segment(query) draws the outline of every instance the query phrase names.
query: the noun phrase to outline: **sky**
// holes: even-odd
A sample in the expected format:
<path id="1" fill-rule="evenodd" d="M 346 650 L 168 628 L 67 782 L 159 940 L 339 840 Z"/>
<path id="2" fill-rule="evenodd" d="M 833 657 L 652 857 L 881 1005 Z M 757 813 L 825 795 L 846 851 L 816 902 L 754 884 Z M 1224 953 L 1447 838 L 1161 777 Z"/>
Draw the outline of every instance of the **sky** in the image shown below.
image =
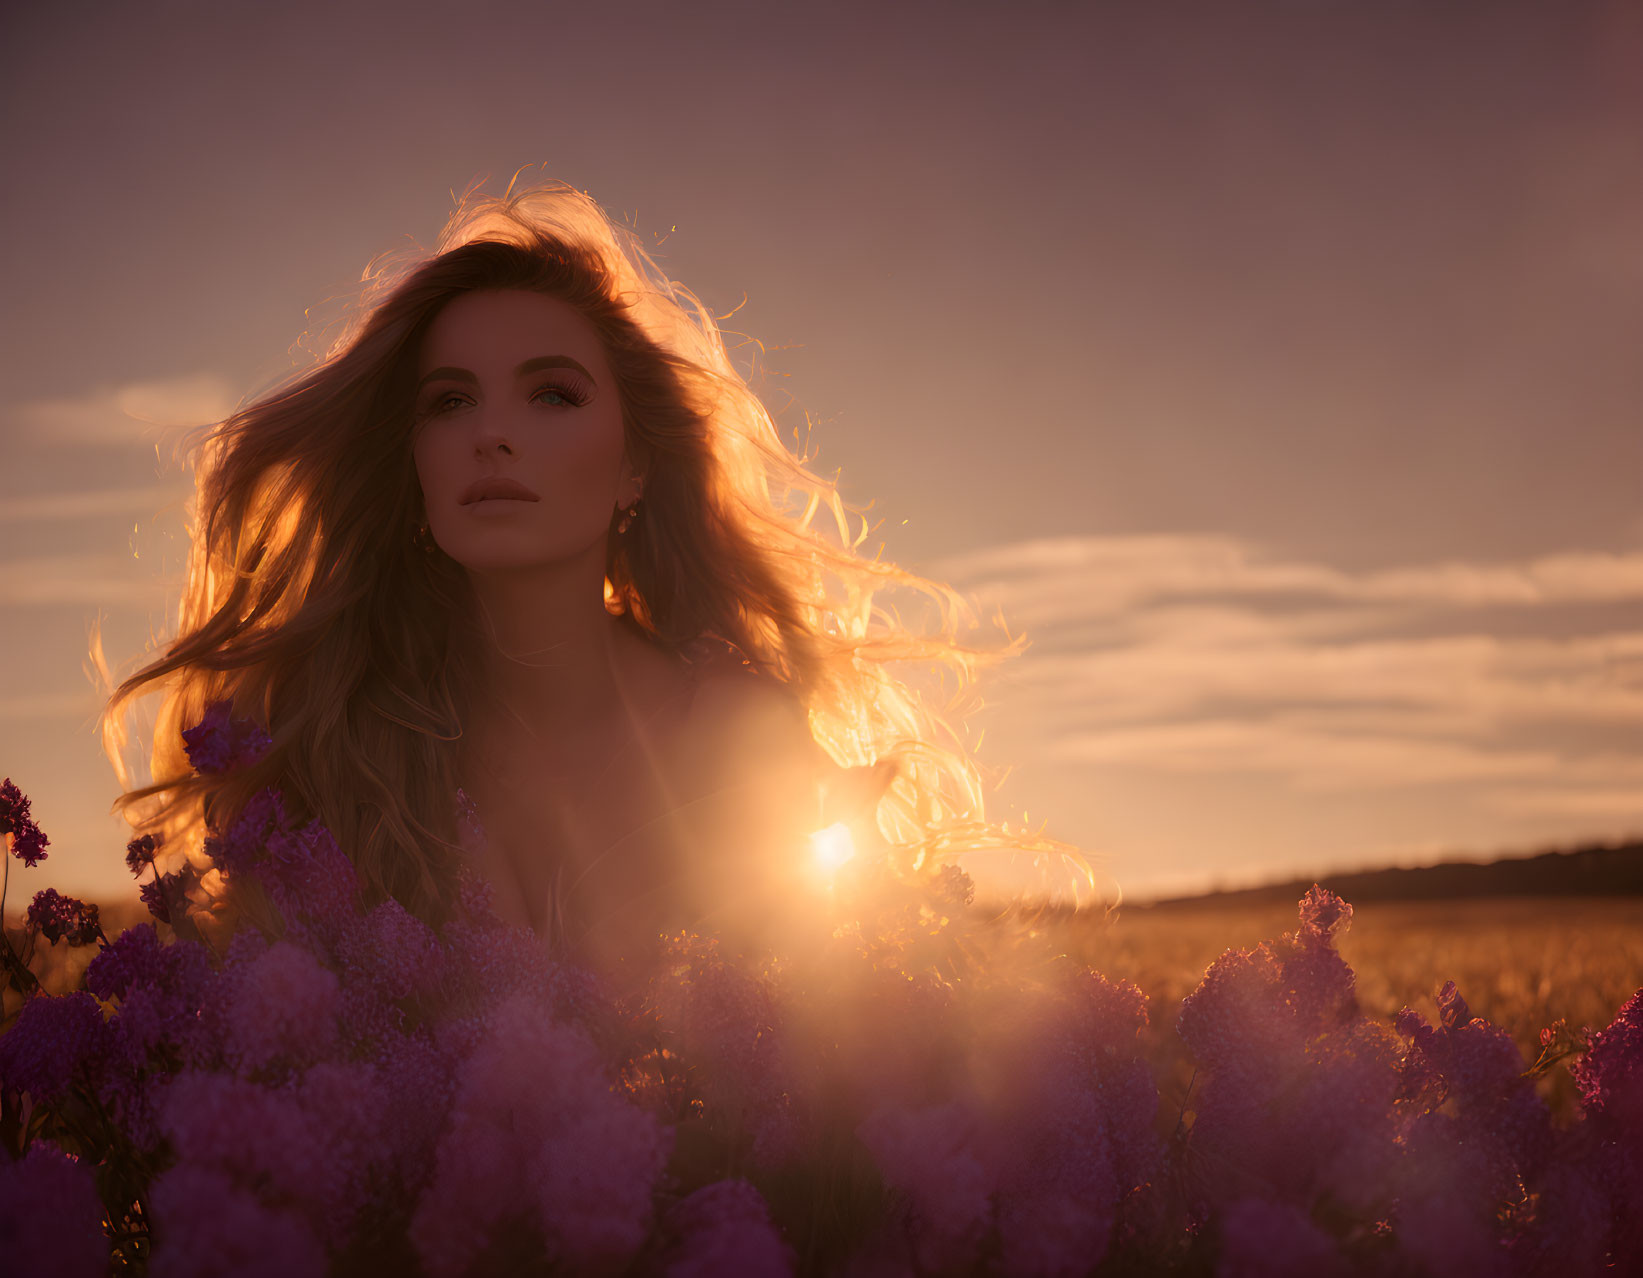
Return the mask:
<path id="1" fill-rule="evenodd" d="M 1519 853 L 1643 835 L 1643 115 L 1643 9 L 1625 0 L 1548 4 L 1368 2 L 659 4 L 64 3 L 0 10 L 0 46 L 17 51 L 1 84 L 0 475 L 0 770 L 32 797 L 51 858 L 9 879 L 13 909 L 44 885 L 105 900 L 132 892 L 85 659 L 94 620 L 117 673 L 129 673 L 171 625 L 182 561 L 187 475 L 169 459 L 170 426 L 211 421 L 289 372 L 299 335 L 379 252 L 434 240 L 461 190 L 500 192 L 519 169 L 585 189 L 725 321 L 783 429 L 808 427 L 818 466 L 865 506 L 891 559 L 959 586 L 1031 643 L 987 688 L 982 761 L 1007 773 L 989 811 L 1081 847 L 1129 900 L 1350 868 Z"/>

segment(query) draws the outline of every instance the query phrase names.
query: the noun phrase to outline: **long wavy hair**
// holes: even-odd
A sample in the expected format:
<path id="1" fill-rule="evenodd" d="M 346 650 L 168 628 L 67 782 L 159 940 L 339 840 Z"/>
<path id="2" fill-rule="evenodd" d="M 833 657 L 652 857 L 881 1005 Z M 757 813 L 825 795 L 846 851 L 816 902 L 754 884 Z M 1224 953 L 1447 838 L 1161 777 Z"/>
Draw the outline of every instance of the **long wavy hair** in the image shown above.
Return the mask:
<path id="1" fill-rule="evenodd" d="M 628 456 L 646 477 L 644 520 L 607 542 L 607 607 L 681 655 L 717 643 L 788 686 L 808 709 L 814 738 L 844 767 L 895 759 L 898 771 L 875 813 L 898 874 L 926 871 L 959 831 L 984 828 L 982 776 L 962 732 L 978 666 L 1014 644 L 981 650 L 959 640 L 976 619 L 956 593 L 862 552 L 868 522 L 783 442 L 767 409 L 731 362 L 721 330 L 702 302 L 659 269 L 633 233 L 614 223 L 588 195 L 551 181 L 488 197 L 466 192 L 431 252 L 417 247 L 374 258 L 331 336 L 305 337 L 316 365 L 191 435 L 184 448 L 196 478 L 189 565 L 174 639 L 112 692 L 102 718 L 103 744 L 125 790 L 114 804 L 136 830 L 198 855 L 204 829 L 224 827 L 260 788 L 277 785 L 297 820 L 320 819 L 353 861 L 368 898 L 392 897 L 433 924 L 448 916 L 458 859 L 455 763 L 471 663 L 472 596 L 464 568 L 413 538 L 423 510 L 411 447 L 416 362 L 426 328 L 451 299 L 473 290 L 530 289 L 569 303 L 595 328 L 615 377 Z M 179 735 L 219 699 L 267 725 L 274 745 L 258 763 L 232 774 L 194 774 Z M 134 785 L 123 762 L 131 701 L 158 691 L 148 784 Z M 237 902 L 267 923 L 265 903 Z"/>

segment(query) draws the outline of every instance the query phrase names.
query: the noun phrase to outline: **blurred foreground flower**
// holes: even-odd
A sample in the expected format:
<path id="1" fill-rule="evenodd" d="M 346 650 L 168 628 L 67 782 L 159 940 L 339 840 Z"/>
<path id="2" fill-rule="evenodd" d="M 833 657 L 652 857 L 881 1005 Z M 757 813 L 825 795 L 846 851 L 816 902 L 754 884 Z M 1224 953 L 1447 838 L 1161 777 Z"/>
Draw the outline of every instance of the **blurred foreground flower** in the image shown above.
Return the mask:
<path id="1" fill-rule="evenodd" d="M 950 863 L 911 883 L 879 879 L 860 857 L 844 860 L 835 898 L 852 911 L 817 950 L 730 954 L 713 937 L 681 932 L 659 947 L 656 968 L 616 989 L 496 918 L 478 875 L 465 871 L 452 920 L 436 929 L 390 900 L 367 905 L 347 855 L 321 824 L 293 822 L 278 791 L 262 790 L 205 846 L 213 875 L 257 883 L 279 916 L 269 935 L 243 924 L 217 949 L 165 926 L 204 888 L 194 864 L 161 876 L 153 844 L 134 839 L 126 852 L 157 920 L 107 939 L 92 907 L 45 889 L 29 912 L 40 936 L 99 947 L 75 992 L 45 996 L 6 944 L 20 1010 L 0 1038 L 0 1253 L 9 1272 L 451 1276 L 551 1272 L 652 1276 L 983 1274 L 1040 1278 L 1151 1273 L 1242 1275 L 1593 1274 L 1624 1269 L 1643 1249 L 1643 991 L 1578 1043 L 1579 1118 L 1556 1128 L 1511 1040 L 1443 984 L 1437 1025 L 1406 1008 L 1389 1026 L 1364 1015 L 1335 941 L 1352 907 L 1318 886 L 1301 898 L 1295 932 L 1219 957 L 1172 1019 L 1199 1072 L 1191 1108 L 1161 1110 L 1147 1046 L 1156 1036 L 1142 990 L 1031 946 L 968 909 L 974 886 Z M 196 768 L 242 767 L 268 749 L 267 735 L 230 717 L 222 703 L 191 733 Z M 10 837 L 27 831 L 27 799 L 0 791 Z"/>

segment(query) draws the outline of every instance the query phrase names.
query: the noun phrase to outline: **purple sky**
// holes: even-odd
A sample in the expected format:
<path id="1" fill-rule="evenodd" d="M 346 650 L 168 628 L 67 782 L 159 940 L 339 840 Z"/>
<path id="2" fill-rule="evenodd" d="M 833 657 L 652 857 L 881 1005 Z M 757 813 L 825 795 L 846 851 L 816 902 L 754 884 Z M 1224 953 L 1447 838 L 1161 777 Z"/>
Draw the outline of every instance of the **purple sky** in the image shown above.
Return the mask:
<path id="1" fill-rule="evenodd" d="M 125 890 L 122 826 L 103 815 L 117 788 L 89 729 L 98 703 L 80 669 L 93 616 L 122 670 L 167 626 L 180 559 L 179 473 L 156 466 L 156 423 L 209 419 L 284 373 L 307 310 L 346 289 L 376 252 L 435 236 L 457 192 L 481 176 L 497 192 L 522 165 L 583 188 L 646 237 L 675 276 L 764 345 L 762 389 L 786 426 L 812 421 L 820 465 L 882 516 L 889 555 L 999 602 L 1035 645 L 995 691 L 984 757 L 1015 768 L 995 807 L 1096 852 L 1131 896 L 1322 869 L 1516 850 L 1643 832 L 1643 19 L 1635 3 L 1292 3 L 1217 4 L 557 5 L 188 4 L 7 6 L 1 19 L 4 250 L 0 543 L 2 771 L 32 794 L 53 858 L 12 881 L 12 906 L 43 885 L 103 895 Z"/>

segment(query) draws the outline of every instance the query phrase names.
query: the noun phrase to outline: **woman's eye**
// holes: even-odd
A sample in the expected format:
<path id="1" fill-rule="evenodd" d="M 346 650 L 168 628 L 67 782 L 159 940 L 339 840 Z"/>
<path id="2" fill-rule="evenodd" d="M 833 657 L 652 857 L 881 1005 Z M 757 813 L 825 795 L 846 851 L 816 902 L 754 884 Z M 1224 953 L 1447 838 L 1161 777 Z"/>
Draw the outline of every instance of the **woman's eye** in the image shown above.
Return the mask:
<path id="1" fill-rule="evenodd" d="M 416 412 L 415 417 L 417 421 L 425 421 L 446 411 L 451 401 L 461 402 L 463 397 L 453 392 L 426 401 Z"/>
<path id="2" fill-rule="evenodd" d="M 533 401 L 548 396 L 558 396 L 557 402 L 547 401 L 557 406 L 581 406 L 587 402 L 587 397 L 578 388 L 562 385 L 549 385 L 542 388 L 533 397 Z"/>
<path id="3" fill-rule="evenodd" d="M 557 397 L 543 401 L 555 407 L 580 407 L 588 402 L 588 395 L 577 386 L 550 384 L 537 391 L 532 397 L 533 402 L 549 397 Z M 455 392 L 449 392 L 429 402 L 423 415 L 429 417 L 446 412 L 453 403 L 460 404 L 468 402 L 466 396 Z"/>

